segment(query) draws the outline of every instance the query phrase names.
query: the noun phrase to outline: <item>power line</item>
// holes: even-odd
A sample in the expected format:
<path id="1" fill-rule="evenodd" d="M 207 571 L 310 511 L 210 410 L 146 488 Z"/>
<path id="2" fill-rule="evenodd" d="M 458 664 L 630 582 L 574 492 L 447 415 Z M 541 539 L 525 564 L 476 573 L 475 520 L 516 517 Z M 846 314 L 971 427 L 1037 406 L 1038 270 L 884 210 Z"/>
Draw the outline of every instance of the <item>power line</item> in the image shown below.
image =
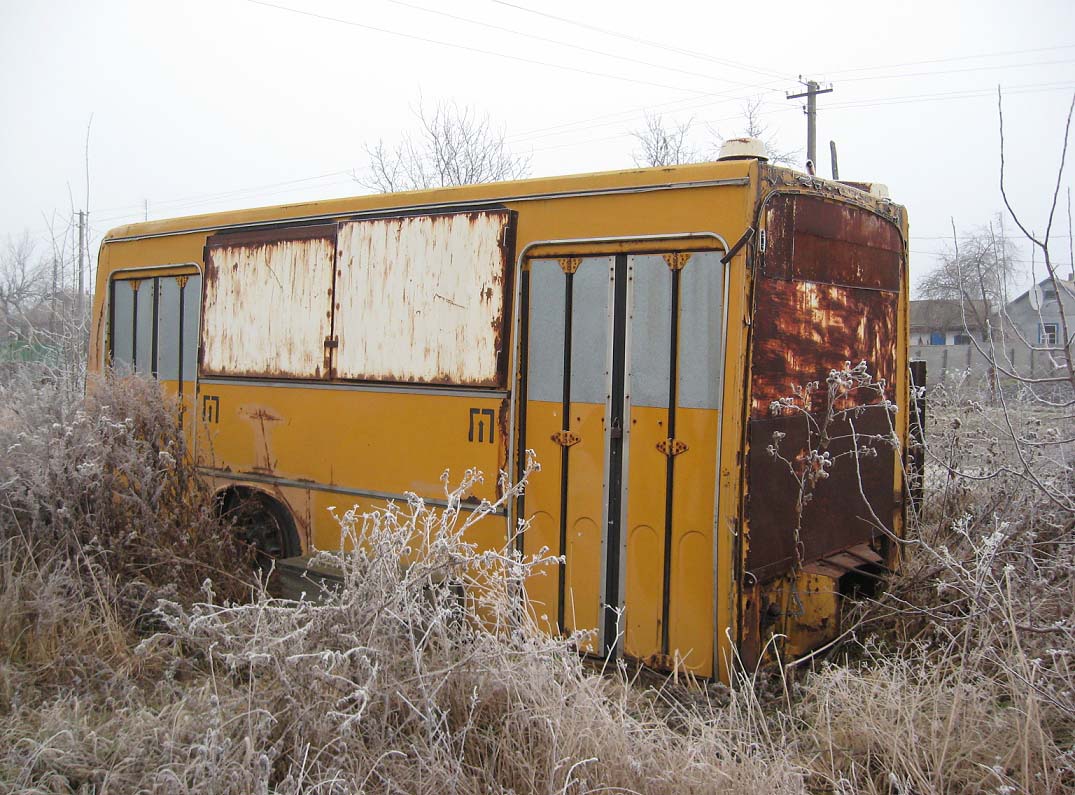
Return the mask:
<path id="1" fill-rule="evenodd" d="M 1075 49 L 1075 44 L 1068 44 L 1049 47 L 1004 51 L 997 51 L 972 55 L 954 56 L 942 58 L 913 61 L 901 63 L 849 68 L 830 73 L 834 76 L 850 74 L 865 71 L 872 71 L 882 69 L 896 68 L 957 61 L 1009 56 L 1066 49 Z"/>
<path id="2" fill-rule="evenodd" d="M 660 64 L 649 61 L 618 54 L 519 30 L 455 14 L 437 9 L 429 8 L 400 0 L 383 0 L 391 4 L 489 29 L 508 33 L 530 39 L 618 60 L 702 78 L 708 80 L 718 80 L 744 86 L 762 87 L 757 84 L 742 83 L 710 74 Z"/>
<path id="3" fill-rule="evenodd" d="M 759 68 L 731 60 L 718 58 L 709 54 L 676 47 L 583 22 L 559 16 L 503 0 L 491 0 L 491 2 L 531 14 L 555 20 L 560 22 L 614 37 L 696 58 L 702 59 L 734 68 L 759 74 L 763 76 L 785 80 L 789 79 L 789 75 L 772 70 Z"/>
<path id="4" fill-rule="evenodd" d="M 870 100 L 848 101 L 829 105 L 828 110 L 843 110 L 892 104 L 906 104 L 950 100 L 977 99 L 985 97 L 995 97 L 995 89 L 972 89 L 956 92 L 945 92 Z M 1041 84 L 1035 83 L 1005 89 L 1005 94 L 1022 94 L 1064 90 L 1075 86 L 1074 82 Z M 632 132 L 626 131 L 613 135 L 579 141 L 571 141 L 530 150 L 538 152 L 602 142 L 631 136 Z M 760 115 L 769 116 L 794 112 L 795 108 L 782 108 L 769 111 L 762 111 Z M 702 119 L 701 124 L 713 124 L 738 118 L 734 115 L 715 119 Z"/>
<path id="5" fill-rule="evenodd" d="M 184 203 L 194 200 L 201 200 L 208 197 L 214 197 L 227 198 L 233 194 L 273 188 L 310 182 L 330 177 L 344 175 L 348 173 L 344 171 L 335 171 L 324 174 L 292 180 L 253 186 L 241 189 L 237 189 L 211 194 L 199 194 L 175 198 L 154 200 L 154 206 L 165 204 Z M 96 209 L 94 213 L 108 212 L 136 208 L 143 208 L 143 203 L 131 204 Z M 97 218 L 99 222 L 108 218 Z"/>
<path id="6" fill-rule="evenodd" d="M 366 24 L 346 19 L 276 4 L 262 0 L 246 0 L 248 3 L 334 23 L 341 24 L 393 36 L 451 48 L 554 69 L 677 91 L 682 91 L 702 95 L 709 95 L 713 93 L 681 86 L 677 86 L 591 70 L 494 51 L 453 42 L 445 41 Z"/>
<path id="7" fill-rule="evenodd" d="M 843 78 L 844 82 L 853 82 L 888 79 L 897 79 L 915 77 L 974 72 L 1042 66 L 1061 65 L 1075 63 L 1075 59 L 1064 59 L 1060 60 L 1031 62 L 1027 63 L 982 66 L 945 70 L 937 70 L 887 75 L 876 75 L 859 77 Z"/>

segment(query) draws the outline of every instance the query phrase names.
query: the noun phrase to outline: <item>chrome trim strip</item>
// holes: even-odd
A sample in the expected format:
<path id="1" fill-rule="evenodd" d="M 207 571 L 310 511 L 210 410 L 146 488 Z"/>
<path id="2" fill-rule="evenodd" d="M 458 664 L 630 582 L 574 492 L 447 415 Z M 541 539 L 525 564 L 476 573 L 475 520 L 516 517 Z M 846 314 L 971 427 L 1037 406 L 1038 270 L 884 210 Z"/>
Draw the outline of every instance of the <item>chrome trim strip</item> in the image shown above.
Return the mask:
<path id="1" fill-rule="evenodd" d="M 405 503 L 408 495 L 340 486 L 304 480 L 297 480 L 253 473 L 234 473 L 203 466 L 198 466 L 198 471 L 206 476 L 243 482 L 258 483 L 328 492 L 388 501 L 392 500 Z M 438 498 L 421 497 L 425 504 L 446 509 L 449 504 L 447 500 Z M 505 516 L 507 512 L 504 508 L 490 512 L 490 515 Z M 463 502 L 461 509 L 473 509 L 477 507 Z"/>
<path id="2" fill-rule="evenodd" d="M 723 442 L 724 396 L 728 375 L 727 343 L 729 320 L 728 314 L 731 264 L 734 257 L 722 262 L 724 270 L 723 315 L 723 328 L 721 340 L 721 365 L 722 371 L 717 433 L 713 520 L 713 618 L 712 679 L 717 680 L 720 674 L 719 657 L 721 630 L 719 624 L 719 600 L 717 595 L 720 584 L 719 554 L 720 550 L 720 529 L 721 466 Z M 734 565 L 731 570 L 733 574 L 728 578 L 731 591 L 729 602 L 731 607 L 734 594 Z"/>
<path id="3" fill-rule="evenodd" d="M 534 194 L 525 194 L 495 198 L 397 206 L 374 209 L 273 219 L 260 221 L 197 227 L 186 229 L 110 238 L 104 239 L 103 244 L 234 229 L 249 229 L 298 222 L 309 222 L 331 220 L 355 220 L 367 217 L 391 217 L 401 214 L 419 212 L 449 211 L 460 208 L 472 208 L 501 205 L 508 202 L 538 201 L 551 199 L 588 197 L 710 187 L 748 185 L 750 177 L 740 177 L 691 182 L 669 183 L 591 190 L 568 191 Z"/>
<path id="4" fill-rule="evenodd" d="M 421 394 L 435 396 L 500 399 L 506 399 L 510 393 L 506 390 L 477 387 L 455 387 L 425 386 L 379 383 L 333 382 L 253 378 L 238 376 L 214 376 L 200 379 L 199 383 L 203 385 L 221 385 L 252 386 L 297 389 L 308 389 L 405 394 Z"/>

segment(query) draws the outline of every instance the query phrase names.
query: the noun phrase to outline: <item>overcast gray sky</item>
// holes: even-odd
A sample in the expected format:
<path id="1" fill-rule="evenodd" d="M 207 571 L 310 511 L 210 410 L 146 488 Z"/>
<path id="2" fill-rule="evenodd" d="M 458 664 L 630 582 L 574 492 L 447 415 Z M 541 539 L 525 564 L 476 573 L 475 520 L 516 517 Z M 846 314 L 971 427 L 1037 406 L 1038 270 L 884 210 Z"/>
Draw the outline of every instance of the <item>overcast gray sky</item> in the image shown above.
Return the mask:
<path id="1" fill-rule="evenodd" d="M 1029 225 L 1043 229 L 1055 178 L 1067 109 L 1075 88 L 1075 2 L 944 2 L 625 2 L 569 0 L 265 0 L 98 0 L 90 2 L 0 0 L 0 237 L 47 236 L 47 217 L 66 230 L 71 210 L 85 207 L 84 139 L 89 128 L 89 205 L 94 249 L 107 228 L 145 217 L 158 218 L 367 192 L 350 174 L 365 167 L 365 144 L 413 129 L 419 93 L 430 103 L 444 98 L 475 106 L 503 125 L 512 150 L 532 157 L 532 176 L 629 167 L 646 110 L 678 123 L 692 119 L 697 147 L 713 146 L 715 134 L 739 134 L 744 100 L 761 97 L 762 118 L 784 148 L 806 148 L 802 102 L 785 99 L 801 75 L 832 83 L 835 91 L 819 98 L 819 174 L 829 175 L 828 140 L 837 140 L 841 178 L 884 182 L 910 213 L 913 274 L 928 269 L 950 234 L 950 216 L 964 233 L 1000 211 L 996 86 L 1004 88 L 1010 194 Z M 1067 259 L 1067 214 L 1062 201 L 1058 247 Z"/>

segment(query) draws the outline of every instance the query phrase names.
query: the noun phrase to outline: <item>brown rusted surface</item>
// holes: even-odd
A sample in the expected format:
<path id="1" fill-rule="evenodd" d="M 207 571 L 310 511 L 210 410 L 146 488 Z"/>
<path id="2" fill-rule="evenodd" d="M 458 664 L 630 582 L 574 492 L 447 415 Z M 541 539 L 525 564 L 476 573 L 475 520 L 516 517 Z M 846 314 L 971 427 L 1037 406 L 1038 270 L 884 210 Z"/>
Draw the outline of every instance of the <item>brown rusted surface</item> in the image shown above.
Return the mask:
<path id="1" fill-rule="evenodd" d="M 856 545 L 871 542 L 880 531 L 872 517 L 875 513 L 883 526 L 891 530 L 898 505 L 893 493 L 895 454 L 890 446 L 877 442 L 878 456 L 840 458 L 816 487 L 799 520 L 796 507 L 800 489 L 787 464 L 768 453 L 775 432 L 786 434 L 779 447 L 783 457 L 793 462 L 811 446 L 836 456 L 850 449 L 850 440 L 836 439 L 825 448 L 816 434 L 810 440 L 802 415 L 772 416 L 770 404 L 813 382 L 820 382 L 812 400 L 817 420 L 824 408 L 827 373 L 845 363 L 865 361 L 872 376 L 886 382 L 885 397 L 894 402 L 898 344 L 898 304 L 902 273 L 902 240 L 895 224 L 859 207 L 805 195 L 777 195 L 768 201 L 765 216 L 767 244 L 755 281 L 752 329 L 746 508 L 748 544 L 746 567 L 763 581 Z M 854 420 L 856 433 L 890 436 L 891 418 L 884 408 L 870 407 Z M 843 397 L 840 408 L 878 402 L 877 391 L 862 389 Z M 850 432 L 846 421 L 830 427 L 829 436 L 836 438 Z"/>
<path id="2" fill-rule="evenodd" d="M 354 221 L 339 225 L 335 332 L 339 341 L 335 362 L 337 377 L 349 379 L 452 385 L 503 386 L 506 369 L 505 319 L 510 308 L 510 211 L 490 211 Z"/>
<path id="3" fill-rule="evenodd" d="M 761 609 L 762 593 L 758 579 L 749 573 L 744 579 L 741 591 L 741 635 L 738 650 L 741 661 L 746 671 L 754 671 L 761 657 L 762 643 Z"/>
<path id="4" fill-rule="evenodd" d="M 798 537 L 801 547 L 796 549 L 798 482 L 785 463 L 767 452 L 776 431 L 787 435 L 780 442 L 780 455 L 792 462 L 807 451 L 806 419 L 798 415 L 750 421 L 749 432 L 748 480 L 750 487 L 748 506 L 750 532 L 746 568 L 764 582 L 789 570 L 797 563 L 806 564 L 873 540 L 880 534 L 873 513 L 891 531 L 896 506 L 893 498 L 894 452 L 890 445 L 873 440 L 868 444 L 877 450 L 877 456 L 841 456 L 831 468 L 829 477 L 819 481 L 803 511 Z M 886 409 L 871 406 L 853 421 L 858 435 L 890 435 Z M 851 450 L 851 439 L 845 438 L 851 430 L 846 421 L 836 423 L 829 433 L 835 438 L 826 449 L 835 457 Z M 869 499 L 869 506 L 863 498 L 864 493 Z"/>
<path id="5" fill-rule="evenodd" d="M 820 380 L 822 388 L 830 370 L 840 368 L 845 361 L 856 363 L 865 360 L 871 373 L 888 384 L 887 397 L 894 398 L 898 294 L 802 281 L 789 281 L 760 277 L 757 282 L 752 359 L 751 414 L 753 418 L 768 417 L 770 402 L 791 395 L 794 387 Z"/>
<path id="6" fill-rule="evenodd" d="M 764 275 L 774 278 L 807 280 L 830 284 L 867 288 L 897 292 L 899 288 L 902 245 L 898 229 L 889 221 L 860 208 L 816 197 L 784 194 L 773 197 L 767 205 L 766 215 L 768 250 L 764 259 Z"/>

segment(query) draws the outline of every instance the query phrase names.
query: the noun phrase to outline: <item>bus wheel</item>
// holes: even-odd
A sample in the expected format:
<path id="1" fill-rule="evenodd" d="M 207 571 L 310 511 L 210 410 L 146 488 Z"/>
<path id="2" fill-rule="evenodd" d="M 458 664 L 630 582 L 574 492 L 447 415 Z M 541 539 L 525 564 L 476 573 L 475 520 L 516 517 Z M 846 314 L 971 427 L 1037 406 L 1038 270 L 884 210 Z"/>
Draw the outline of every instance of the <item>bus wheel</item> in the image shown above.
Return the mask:
<path id="1" fill-rule="evenodd" d="M 233 522 L 239 540 L 250 547 L 254 553 L 260 568 L 269 569 L 273 560 L 301 555 L 301 548 L 294 523 L 288 510 L 279 502 L 263 492 L 244 488 L 236 488 L 228 491 L 222 501 L 222 513 Z"/>

